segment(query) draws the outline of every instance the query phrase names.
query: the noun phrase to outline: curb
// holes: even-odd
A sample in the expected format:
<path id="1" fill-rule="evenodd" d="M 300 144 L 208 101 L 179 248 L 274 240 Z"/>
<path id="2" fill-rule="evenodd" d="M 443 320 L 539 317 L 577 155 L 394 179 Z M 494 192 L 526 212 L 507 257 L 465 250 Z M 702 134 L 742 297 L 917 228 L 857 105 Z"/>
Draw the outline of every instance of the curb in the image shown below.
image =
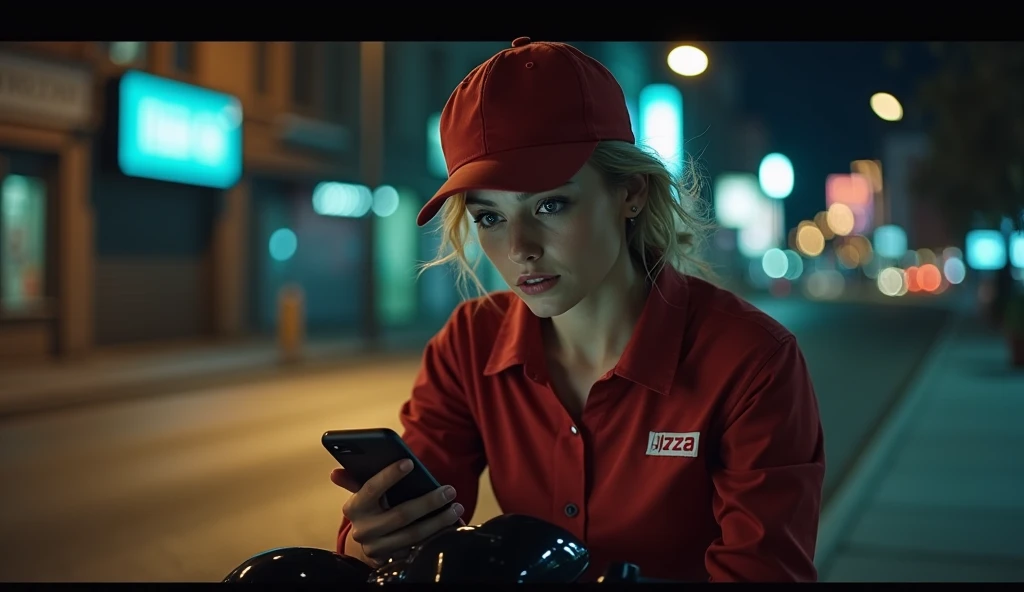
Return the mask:
<path id="1" fill-rule="evenodd" d="M 904 394 L 881 424 L 875 435 L 851 467 L 842 483 L 835 490 L 820 516 L 815 562 L 820 576 L 827 571 L 835 555 L 867 505 L 870 496 L 884 476 L 888 461 L 899 448 L 908 434 L 910 425 L 927 396 L 927 388 L 932 382 L 937 370 L 941 367 L 939 360 L 948 349 L 963 321 L 963 317 L 954 313 L 939 332 L 935 340 L 925 353 L 925 362 L 918 370 Z"/>
<path id="2" fill-rule="evenodd" d="M 191 374 L 183 374 L 171 377 L 131 379 L 95 387 L 95 389 L 79 388 L 59 388 L 34 393 L 30 396 L 0 400 L 0 421 L 29 418 L 33 416 L 103 405 L 117 402 L 176 394 L 187 394 L 191 391 L 260 382 L 277 381 L 341 370 L 369 363 L 390 362 L 412 358 L 422 353 L 422 346 L 407 345 L 403 347 L 393 347 L 384 351 L 364 352 L 355 347 L 327 355 L 312 356 L 295 362 L 257 362 Z"/>

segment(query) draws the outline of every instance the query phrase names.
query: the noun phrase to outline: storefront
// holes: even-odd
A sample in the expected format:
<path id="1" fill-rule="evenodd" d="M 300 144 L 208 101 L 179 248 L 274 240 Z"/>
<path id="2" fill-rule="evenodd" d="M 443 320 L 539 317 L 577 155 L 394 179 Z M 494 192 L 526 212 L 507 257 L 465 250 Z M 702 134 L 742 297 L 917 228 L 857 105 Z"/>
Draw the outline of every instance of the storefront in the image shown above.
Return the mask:
<path id="1" fill-rule="evenodd" d="M 439 236 L 432 228 L 418 228 L 415 219 L 423 201 L 412 187 L 384 185 L 372 190 L 360 184 L 329 181 L 314 182 L 253 177 L 250 181 L 249 282 L 249 326 L 255 333 L 270 334 L 276 329 L 279 295 L 284 286 L 299 285 L 304 293 L 307 330 L 311 337 L 342 337 L 359 335 L 367 308 L 365 283 L 372 273 L 376 287 L 375 309 L 379 327 L 386 332 L 403 332 L 441 325 L 459 300 L 449 269 L 431 269 L 419 277 L 419 265 L 436 254 Z M 367 268 L 367 249 L 371 247 L 368 229 L 373 219 L 373 269 Z"/>
<path id="2" fill-rule="evenodd" d="M 297 285 L 303 290 L 307 334 L 313 337 L 355 336 L 359 333 L 364 306 L 363 279 L 367 273 L 364 262 L 367 237 L 365 220 L 358 217 L 327 214 L 315 210 L 313 197 L 320 183 L 310 179 L 260 176 L 250 178 L 249 307 L 249 326 L 255 333 L 272 334 L 277 326 L 278 296 L 284 286 Z"/>
<path id="3" fill-rule="evenodd" d="M 235 186 L 242 176 L 242 105 L 234 96 L 137 71 L 129 71 L 109 85 L 107 92 L 107 118 L 92 188 L 92 202 L 95 214 L 95 341 L 97 345 L 183 340 L 205 337 L 216 333 L 220 268 L 214 233 L 224 211 L 225 191 Z"/>
<path id="4" fill-rule="evenodd" d="M 83 64 L 67 63 L 24 53 L 0 52 L 0 363 L 12 363 L 80 352 L 91 344 L 91 317 L 87 307 L 89 301 L 91 216 L 86 205 L 91 130 L 94 119 L 93 100 L 93 72 Z"/>

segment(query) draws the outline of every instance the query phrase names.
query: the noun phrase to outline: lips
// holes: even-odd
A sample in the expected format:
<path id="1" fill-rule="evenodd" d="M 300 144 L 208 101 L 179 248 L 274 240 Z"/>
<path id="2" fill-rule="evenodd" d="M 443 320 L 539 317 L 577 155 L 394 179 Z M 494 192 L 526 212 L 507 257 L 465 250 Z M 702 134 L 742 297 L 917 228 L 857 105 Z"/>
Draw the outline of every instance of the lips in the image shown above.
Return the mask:
<path id="1" fill-rule="evenodd" d="M 543 283 L 545 281 L 557 278 L 559 276 L 551 274 L 529 274 L 521 276 L 520 277 L 517 282 L 517 286 L 532 285 Z"/>

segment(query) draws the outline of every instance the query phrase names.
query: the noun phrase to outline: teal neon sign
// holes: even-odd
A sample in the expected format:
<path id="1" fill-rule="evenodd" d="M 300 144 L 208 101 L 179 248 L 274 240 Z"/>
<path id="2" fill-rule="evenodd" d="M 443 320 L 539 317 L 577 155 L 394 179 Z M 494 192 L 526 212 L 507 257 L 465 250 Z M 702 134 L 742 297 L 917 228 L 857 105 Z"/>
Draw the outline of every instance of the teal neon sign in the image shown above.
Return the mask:
<path id="1" fill-rule="evenodd" d="M 137 71 L 128 71 L 120 80 L 118 147 L 118 164 L 123 173 L 130 176 L 223 189 L 229 188 L 238 182 L 242 173 L 242 106 L 238 99 L 230 95 Z"/>

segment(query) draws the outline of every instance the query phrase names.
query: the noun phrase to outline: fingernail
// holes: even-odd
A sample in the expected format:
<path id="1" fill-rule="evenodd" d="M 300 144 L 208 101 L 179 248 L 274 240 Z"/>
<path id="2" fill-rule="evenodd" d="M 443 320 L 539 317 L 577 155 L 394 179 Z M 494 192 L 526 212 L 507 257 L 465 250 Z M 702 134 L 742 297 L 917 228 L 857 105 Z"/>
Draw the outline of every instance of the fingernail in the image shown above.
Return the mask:
<path id="1" fill-rule="evenodd" d="M 399 465 L 399 469 L 404 472 L 407 472 L 413 469 L 413 462 L 408 459 L 404 459 Z"/>
<path id="2" fill-rule="evenodd" d="M 461 517 L 464 512 L 464 508 L 461 504 L 455 503 L 457 504 L 453 504 L 452 509 L 456 517 Z"/>
<path id="3" fill-rule="evenodd" d="M 443 495 L 446 500 L 450 501 L 456 497 L 456 493 L 455 489 L 451 486 L 446 486 L 443 490 Z"/>

